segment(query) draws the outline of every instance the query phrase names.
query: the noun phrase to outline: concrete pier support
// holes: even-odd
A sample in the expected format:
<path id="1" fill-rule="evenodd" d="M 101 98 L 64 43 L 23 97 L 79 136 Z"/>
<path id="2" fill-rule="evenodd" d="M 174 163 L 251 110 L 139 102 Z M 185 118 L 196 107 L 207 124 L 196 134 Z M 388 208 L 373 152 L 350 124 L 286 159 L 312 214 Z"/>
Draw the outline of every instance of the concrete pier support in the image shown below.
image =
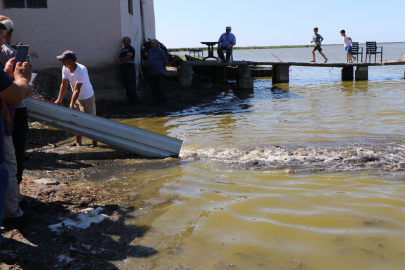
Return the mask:
<path id="1" fill-rule="evenodd" d="M 255 79 L 251 78 L 251 72 L 249 66 L 245 65 L 239 65 L 237 69 L 237 75 L 236 82 L 237 80 L 238 89 L 242 90 L 246 90 L 253 89 L 254 87 L 254 80 Z"/>
<path id="2" fill-rule="evenodd" d="M 354 77 L 353 66 L 345 66 L 347 67 L 343 67 L 341 73 L 341 77 L 342 81 L 350 81 L 350 80 L 352 81 Z"/>
<path id="3" fill-rule="evenodd" d="M 213 72 L 212 76 L 213 82 L 222 83 L 226 82 L 226 66 L 214 66 L 213 68 Z"/>
<path id="4" fill-rule="evenodd" d="M 272 84 L 283 83 L 289 83 L 289 65 L 282 65 L 276 64 L 278 65 L 273 65 L 273 69 Z"/>
<path id="5" fill-rule="evenodd" d="M 355 72 L 355 79 L 356 81 L 363 80 L 368 80 L 368 66 L 357 66 Z"/>
<path id="6" fill-rule="evenodd" d="M 192 74 L 193 76 L 192 69 L 192 65 L 182 64 L 180 69 L 178 69 L 178 81 L 181 87 L 182 86 L 191 86 L 192 84 Z"/>

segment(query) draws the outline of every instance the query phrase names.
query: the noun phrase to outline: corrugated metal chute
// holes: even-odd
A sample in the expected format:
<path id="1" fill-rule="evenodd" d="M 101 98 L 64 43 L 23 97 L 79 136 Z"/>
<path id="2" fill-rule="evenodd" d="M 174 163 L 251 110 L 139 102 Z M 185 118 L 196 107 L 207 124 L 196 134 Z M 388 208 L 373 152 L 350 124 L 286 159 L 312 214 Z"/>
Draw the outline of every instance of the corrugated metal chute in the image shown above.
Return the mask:
<path id="1" fill-rule="evenodd" d="M 97 116 L 95 116 L 58 105 L 28 97 L 25 101 L 29 118 L 36 121 L 43 122 L 52 126 L 113 146 L 132 152 L 139 155 L 154 157 L 159 157 L 178 156 L 180 152 L 182 141 L 177 139 L 117 122 Z"/>

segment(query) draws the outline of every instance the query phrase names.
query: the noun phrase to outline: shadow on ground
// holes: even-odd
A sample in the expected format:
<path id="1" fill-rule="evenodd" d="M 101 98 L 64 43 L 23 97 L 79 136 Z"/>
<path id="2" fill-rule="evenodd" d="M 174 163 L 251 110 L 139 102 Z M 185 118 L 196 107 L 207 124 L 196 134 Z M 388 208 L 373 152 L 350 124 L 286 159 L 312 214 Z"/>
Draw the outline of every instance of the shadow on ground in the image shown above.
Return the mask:
<path id="1" fill-rule="evenodd" d="M 158 251 L 153 248 L 141 246 L 132 246 L 131 241 L 145 234 L 150 228 L 124 224 L 127 218 L 137 218 L 130 215 L 134 211 L 133 207 L 121 208 L 116 204 L 101 206 L 91 200 L 93 192 L 86 194 L 86 187 L 83 194 L 75 194 L 79 190 L 75 188 L 66 188 L 66 184 L 46 189 L 41 195 L 40 200 L 31 198 L 23 202 L 21 206 L 25 214 L 31 215 L 34 219 L 18 226 L 6 226 L 2 234 L 4 238 L 12 239 L 11 244 L 1 246 L 0 265 L 1 269 L 45 270 L 50 269 L 118 269 L 113 262 L 119 262 L 131 257 L 147 257 L 155 255 Z M 59 223 L 67 219 L 77 220 L 79 211 L 91 207 L 95 209 L 103 206 L 102 214 L 109 216 L 99 223 L 92 223 L 88 229 L 82 229 L 70 226 L 62 226 L 58 233 L 50 230 L 48 226 Z M 74 196 L 83 196 L 88 197 L 87 204 L 78 199 Z M 58 196 L 64 197 L 57 201 Z M 109 200 L 108 196 L 103 198 Z M 95 194 L 98 190 L 93 190 Z"/>

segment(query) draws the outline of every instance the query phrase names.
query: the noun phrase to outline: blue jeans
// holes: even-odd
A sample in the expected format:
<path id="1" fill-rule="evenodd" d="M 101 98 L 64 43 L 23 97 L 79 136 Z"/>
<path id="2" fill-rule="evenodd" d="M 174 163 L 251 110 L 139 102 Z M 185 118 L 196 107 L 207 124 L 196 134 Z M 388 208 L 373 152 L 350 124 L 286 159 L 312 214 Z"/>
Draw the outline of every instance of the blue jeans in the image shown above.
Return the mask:
<path id="1" fill-rule="evenodd" d="M 1 166 L 0 164 L 0 227 L 2 223 L 3 213 L 3 208 L 6 196 L 7 188 L 8 188 L 9 174 L 6 166 L 4 162 Z M 0 236 L 0 246 L 1 244 L 1 234 Z"/>
<path id="2" fill-rule="evenodd" d="M 136 74 L 135 67 L 131 68 L 121 68 L 122 83 L 123 83 L 126 93 L 128 103 L 135 103 L 138 101 L 136 89 Z"/>

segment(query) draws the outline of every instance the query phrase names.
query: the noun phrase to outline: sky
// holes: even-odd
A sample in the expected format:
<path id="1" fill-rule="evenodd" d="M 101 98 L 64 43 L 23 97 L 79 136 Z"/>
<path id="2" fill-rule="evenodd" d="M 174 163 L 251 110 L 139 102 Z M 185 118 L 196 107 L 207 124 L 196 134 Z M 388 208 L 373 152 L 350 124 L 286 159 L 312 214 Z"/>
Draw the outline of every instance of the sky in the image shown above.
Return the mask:
<path id="1" fill-rule="evenodd" d="M 308 0 L 283 0 L 277 1 L 267 0 L 154 0 L 156 27 L 156 38 L 168 48 L 202 47 L 201 41 L 217 41 L 220 35 L 225 32 L 225 26 L 231 26 L 237 40 L 237 46 L 309 45 L 313 35 L 313 28 L 317 26 L 324 39 L 323 44 L 343 44 L 343 39 L 339 33 L 343 28 L 354 41 L 362 43 L 367 41 L 388 42 L 405 42 L 405 0 Z"/>

